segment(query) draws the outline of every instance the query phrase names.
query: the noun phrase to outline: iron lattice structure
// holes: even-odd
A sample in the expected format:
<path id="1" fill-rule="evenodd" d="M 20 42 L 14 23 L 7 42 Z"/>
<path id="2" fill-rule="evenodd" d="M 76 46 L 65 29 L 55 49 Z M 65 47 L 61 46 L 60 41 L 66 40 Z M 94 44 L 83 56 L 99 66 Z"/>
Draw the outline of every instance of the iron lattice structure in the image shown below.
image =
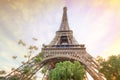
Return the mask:
<path id="1" fill-rule="evenodd" d="M 16 76 L 19 76 L 20 80 L 30 80 L 35 73 L 41 69 L 44 65 L 48 65 L 52 68 L 53 68 L 55 64 L 61 61 L 67 61 L 65 60 L 73 61 L 75 60 L 80 62 L 81 64 L 85 66 L 86 71 L 91 75 L 94 80 L 104 80 L 104 79 L 100 74 L 98 71 L 99 67 L 99 66 L 95 59 L 89 54 L 88 54 L 84 45 L 85 44 L 79 44 L 75 39 L 73 36 L 73 32 L 74 31 L 70 30 L 67 17 L 67 9 L 65 6 L 63 9 L 63 14 L 61 24 L 59 29 L 56 33 L 56 35 L 49 45 L 43 45 L 42 52 L 44 55 L 44 57 L 42 61 L 38 63 L 35 62 L 35 58 L 39 56 L 40 55 L 38 55 L 34 57 L 28 62 L 27 62 L 23 65 L 18 68 L 5 77 L 5 80 L 9 80 L 10 76 L 14 76 L 12 75 L 16 74 Z M 30 72 L 26 74 L 22 72 L 22 69 L 26 66 L 31 68 L 31 71 Z"/>

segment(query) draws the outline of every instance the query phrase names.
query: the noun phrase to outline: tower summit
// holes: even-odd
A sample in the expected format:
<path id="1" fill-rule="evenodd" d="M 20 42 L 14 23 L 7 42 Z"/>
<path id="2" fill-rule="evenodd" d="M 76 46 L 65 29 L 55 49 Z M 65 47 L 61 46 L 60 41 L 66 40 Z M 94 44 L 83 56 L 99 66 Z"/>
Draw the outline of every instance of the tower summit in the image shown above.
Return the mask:
<path id="1" fill-rule="evenodd" d="M 56 35 L 54 39 L 53 39 L 49 45 L 50 46 L 60 46 L 58 47 L 63 46 L 70 46 L 74 45 L 72 46 L 79 45 L 78 43 L 73 36 L 73 32 L 74 31 L 70 30 L 67 17 L 67 7 L 64 7 L 63 10 L 63 14 L 61 24 L 59 29 L 56 33 Z"/>
<path id="2" fill-rule="evenodd" d="M 59 31 L 69 31 L 70 30 L 67 17 L 67 7 L 64 7 L 63 10 L 63 14 L 61 23 Z"/>

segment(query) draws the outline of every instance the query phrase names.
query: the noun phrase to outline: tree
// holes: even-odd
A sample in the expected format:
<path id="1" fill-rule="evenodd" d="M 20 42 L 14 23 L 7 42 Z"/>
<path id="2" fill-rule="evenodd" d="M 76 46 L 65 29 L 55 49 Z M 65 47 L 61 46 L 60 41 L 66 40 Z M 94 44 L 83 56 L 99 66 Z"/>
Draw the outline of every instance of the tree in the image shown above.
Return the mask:
<path id="1" fill-rule="evenodd" d="M 0 75 L 2 75 L 6 74 L 6 71 L 4 70 L 0 70 Z"/>
<path id="2" fill-rule="evenodd" d="M 32 53 L 33 53 L 38 50 L 38 47 L 35 45 L 27 45 L 24 41 L 20 39 L 18 42 L 19 45 L 23 45 L 21 46 L 25 48 L 28 50 L 28 53 L 24 55 L 24 57 L 27 61 L 26 62 L 24 61 L 20 62 L 24 65 L 25 65 L 25 63 L 29 63 L 29 62 L 32 57 Z M 18 71 L 14 71 L 17 69 L 13 68 L 11 69 L 14 73 L 13 75 L 9 77 L 9 80 L 19 80 L 20 77 L 17 77 L 20 75 L 15 73 L 17 72 Z M 29 65 L 25 66 L 24 66 L 22 70 L 21 68 L 22 71 L 20 71 L 24 73 L 21 73 L 26 75 L 29 74 L 32 69 Z M 39 56 L 35 57 L 34 61 L 36 62 L 34 63 L 38 63 L 42 61 L 43 55 L 40 51 Z M 15 55 L 11 57 L 13 58 L 12 59 L 15 61 L 17 61 L 17 58 L 20 57 Z M 6 74 L 6 71 L 2 70 L 0 71 L 0 75 L 2 75 Z M 36 76 L 33 76 L 31 80 L 35 80 L 36 78 Z M 31 38 L 35 41 L 37 41 L 37 38 Z M 2 78 L 3 80 L 4 77 L 0 77 L 0 80 Z M 17 63 L 19 63 L 18 61 Z"/>
<path id="3" fill-rule="evenodd" d="M 101 67 L 99 71 L 102 73 L 103 73 L 107 80 L 120 80 L 120 55 L 116 56 L 111 56 L 107 59 L 109 60 L 101 60 L 101 64 L 100 62 Z"/>
<path id="4" fill-rule="evenodd" d="M 83 80 L 84 78 L 85 73 L 84 66 L 81 65 L 78 61 L 74 61 L 73 63 L 69 61 L 64 61 L 66 62 L 61 62 L 56 64 L 54 69 L 51 70 L 49 74 L 49 79 L 52 80 Z"/>
<path id="5" fill-rule="evenodd" d="M 15 75 L 13 76 L 12 76 L 8 79 L 11 80 L 19 80 L 19 77 Z"/>

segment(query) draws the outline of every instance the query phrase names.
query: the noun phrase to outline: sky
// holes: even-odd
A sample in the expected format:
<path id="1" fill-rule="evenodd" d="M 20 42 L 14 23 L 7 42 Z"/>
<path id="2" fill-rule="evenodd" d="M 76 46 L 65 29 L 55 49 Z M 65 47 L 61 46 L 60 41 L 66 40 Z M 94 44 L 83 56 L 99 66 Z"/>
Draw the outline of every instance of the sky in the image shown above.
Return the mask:
<path id="1" fill-rule="evenodd" d="M 26 60 L 22 57 L 28 53 L 28 47 L 31 45 L 36 45 L 39 49 L 38 51 L 34 51 L 32 55 L 36 55 L 41 49 L 43 44 L 49 44 L 55 35 L 55 32 L 59 29 L 61 21 L 63 11 L 63 7 L 66 6 L 67 8 L 69 26 L 74 33 L 74 36 L 79 43 L 81 44 L 85 44 L 87 52 L 94 57 L 101 56 L 105 58 L 106 58 L 111 55 L 116 55 L 120 54 L 120 0 L 0 0 L 0 70 L 4 69 L 8 71 L 9 72 L 12 67 L 17 67 L 21 65 L 21 61 L 22 61 Z M 26 43 L 26 46 L 19 45 L 18 42 L 20 39 Z M 18 56 L 17 60 L 13 60 L 11 56 Z M 33 37 L 38 39 L 36 42 L 32 39 Z"/>

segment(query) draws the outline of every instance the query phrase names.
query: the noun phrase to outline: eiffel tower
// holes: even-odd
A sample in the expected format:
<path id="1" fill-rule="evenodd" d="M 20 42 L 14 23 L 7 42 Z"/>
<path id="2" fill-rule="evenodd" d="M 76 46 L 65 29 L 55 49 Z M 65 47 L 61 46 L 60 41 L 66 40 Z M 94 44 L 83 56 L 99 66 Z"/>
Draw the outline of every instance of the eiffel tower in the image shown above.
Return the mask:
<path id="1" fill-rule="evenodd" d="M 28 62 L 27 62 L 23 65 L 18 68 L 14 71 L 9 74 L 5 77 L 5 80 L 9 80 L 10 76 L 14 76 L 16 74 L 17 74 L 16 76 L 19 76 L 20 80 L 30 80 L 36 73 L 38 71 L 45 65 L 48 65 L 49 67 L 49 69 L 54 68 L 54 65 L 59 62 L 68 60 L 71 61 L 78 61 L 83 65 L 85 66 L 85 70 L 91 75 L 94 80 L 104 80 L 104 79 L 98 71 L 99 67 L 99 66 L 95 59 L 89 54 L 87 52 L 84 44 L 79 44 L 75 39 L 73 35 L 73 31 L 70 28 L 68 23 L 67 14 L 67 7 L 64 7 L 63 10 L 63 14 L 61 23 L 60 27 L 58 31 L 56 31 L 56 35 L 52 41 L 51 41 L 49 45 L 43 45 L 42 50 L 42 54 L 43 52 L 44 56 L 43 60 L 37 63 L 34 62 L 35 58 L 39 56 L 40 55 L 38 55 L 34 57 Z M 31 69 L 31 71 L 27 74 L 23 73 L 22 70 L 25 66 L 30 67 Z"/>

